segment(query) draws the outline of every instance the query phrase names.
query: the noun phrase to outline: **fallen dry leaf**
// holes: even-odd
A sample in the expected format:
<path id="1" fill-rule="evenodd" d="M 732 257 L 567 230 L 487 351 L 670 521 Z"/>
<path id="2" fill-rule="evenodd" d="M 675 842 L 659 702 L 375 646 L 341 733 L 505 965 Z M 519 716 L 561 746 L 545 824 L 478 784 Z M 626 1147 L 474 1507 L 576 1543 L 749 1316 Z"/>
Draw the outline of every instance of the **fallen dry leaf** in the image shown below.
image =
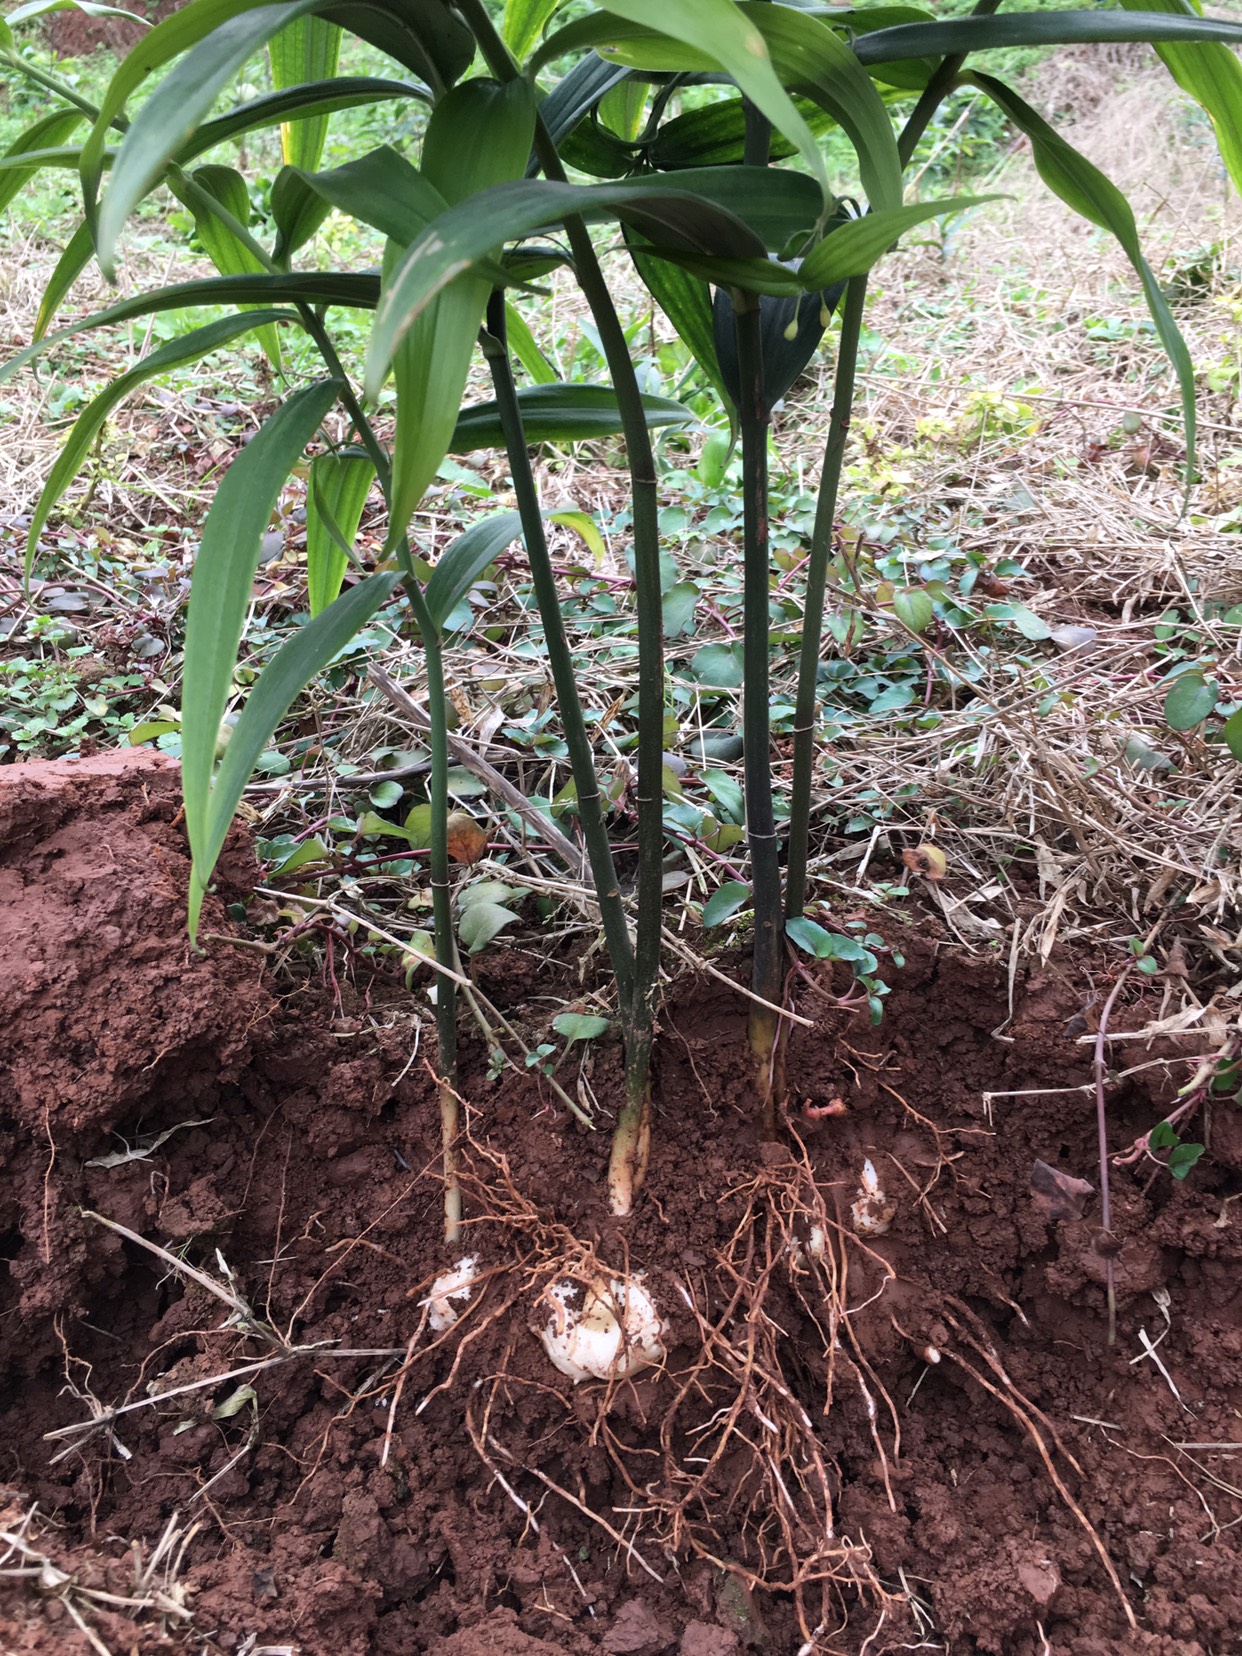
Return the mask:
<path id="1" fill-rule="evenodd" d="M 477 863 L 487 850 L 488 836 L 483 827 L 467 812 L 458 810 L 449 814 L 447 821 L 447 847 L 449 855 L 455 862 L 470 865 Z"/>
<path id="2" fill-rule="evenodd" d="M 947 859 L 943 851 L 933 845 L 924 843 L 913 849 L 907 849 L 902 852 L 902 861 L 908 870 L 931 881 L 938 881 L 943 879 L 947 871 Z"/>
<path id="3" fill-rule="evenodd" d="M 1048 1218 L 1054 1221 L 1076 1220 L 1082 1217 L 1087 1198 L 1094 1193 L 1094 1186 L 1088 1182 L 1055 1168 L 1041 1160 L 1036 1160 L 1031 1175 L 1030 1186 L 1035 1207 Z"/>

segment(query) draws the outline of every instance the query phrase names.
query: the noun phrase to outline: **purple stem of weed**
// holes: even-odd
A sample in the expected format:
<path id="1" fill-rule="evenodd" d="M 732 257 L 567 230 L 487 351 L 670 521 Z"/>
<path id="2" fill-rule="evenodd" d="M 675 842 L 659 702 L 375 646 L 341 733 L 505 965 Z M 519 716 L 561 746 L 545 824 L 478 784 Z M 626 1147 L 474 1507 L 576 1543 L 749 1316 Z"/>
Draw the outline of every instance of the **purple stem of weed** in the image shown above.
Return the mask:
<path id="1" fill-rule="evenodd" d="M 1112 1347 L 1116 1339 L 1116 1310 L 1115 1259 L 1111 1244 L 1112 1240 L 1107 1117 L 1105 1091 L 1107 1030 L 1111 1012 L 1129 972 L 1128 964 L 1120 974 L 1106 1000 L 1099 1019 L 1094 1051 L 1094 1071 L 1103 1231 L 1108 1239 L 1105 1264 L 1108 1323 L 1107 1343 Z"/>

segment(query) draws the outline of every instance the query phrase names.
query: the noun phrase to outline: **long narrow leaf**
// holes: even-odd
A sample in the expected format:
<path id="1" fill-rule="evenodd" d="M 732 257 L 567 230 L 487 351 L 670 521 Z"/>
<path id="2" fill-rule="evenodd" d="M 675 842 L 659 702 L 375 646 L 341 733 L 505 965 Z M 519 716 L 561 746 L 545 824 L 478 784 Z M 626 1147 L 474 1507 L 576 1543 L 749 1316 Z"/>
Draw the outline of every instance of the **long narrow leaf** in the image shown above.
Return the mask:
<path id="1" fill-rule="evenodd" d="M 559 377 L 557 371 L 539 346 L 526 320 L 513 304 L 506 302 L 506 333 L 510 350 L 533 381 L 539 385 L 555 383 Z"/>
<path id="2" fill-rule="evenodd" d="M 0 365 L 0 385 L 12 378 L 22 367 L 61 341 L 73 336 L 147 315 L 201 305 L 299 303 L 342 306 L 357 309 L 375 309 L 380 297 L 379 276 L 363 273 L 307 272 L 199 279 L 140 294 L 81 319 L 41 339 Z"/>
<path id="3" fill-rule="evenodd" d="M 184 166 L 207 150 L 256 130 L 317 119 L 336 112 L 393 101 L 431 101 L 427 89 L 414 83 L 371 77 L 354 76 L 314 85 L 297 85 L 247 101 L 225 115 L 202 124 L 188 144 L 175 157 Z"/>
<path id="4" fill-rule="evenodd" d="M 949 198 L 871 214 L 851 221 L 835 230 L 807 254 L 799 269 L 799 275 L 807 289 L 823 289 L 850 278 L 866 274 L 878 260 L 907 230 L 936 217 L 946 217 L 998 198 L 994 196 Z"/>
<path id="5" fill-rule="evenodd" d="M 213 867 L 223 835 L 216 841 L 211 806 L 211 784 L 217 745 L 264 535 L 283 484 L 339 394 L 339 383 L 328 380 L 294 394 L 266 422 L 224 475 L 207 516 L 192 576 L 182 688 L 182 765 L 186 820 L 194 864 L 190 901 L 190 931 L 194 935 L 208 872 Z"/>
<path id="6" fill-rule="evenodd" d="M 1121 191 L 1010 88 L 990 76 L 975 74 L 970 79 L 990 96 L 1031 140 L 1036 169 L 1049 188 L 1078 214 L 1113 234 L 1127 255 L 1140 280 L 1157 333 L 1178 378 L 1187 446 L 1186 479 L 1188 489 L 1194 475 L 1197 423 L 1194 370 L 1189 351 L 1141 247 L 1133 212 Z"/>
<path id="7" fill-rule="evenodd" d="M 244 334 L 279 322 L 300 320 L 294 312 L 266 310 L 225 317 L 179 337 L 144 358 L 104 389 L 80 412 L 52 468 L 35 507 L 27 537 L 25 568 L 28 581 L 42 531 L 49 517 L 78 472 L 90 448 L 112 410 L 140 384 L 198 360 Z"/>
<path id="8" fill-rule="evenodd" d="M 408 245 L 448 204 L 435 186 L 394 149 L 385 145 L 355 160 L 328 171 L 301 174 L 307 185 L 333 206 L 403 245 Z"/>
<path id="9" fill-rule="evenodd" d="M 520 63 L 540 36 L 546 23 L 556 10 L 560 0 L 506 0 L 502 21 L 502 35 L 507 46 Z"/>
<path id="10" fill-rule="evenodd" d="M 341 27 L 318 17 L 306 16 L 287 26 L 269 42 L 268 50 L 273 86 L 278 92 L 296 85 L 328 82 L 336 75 L 341 39 Z M 326 113 L 309 118 L 283 122 L 281 128 L 282 159 L 286 165 L 311 170 L 318 167 L 328 129 Z"/>
<path id="11" fill-rule="evenodd" d="M 639 275 L 716 392 L 721 404 L 733 419 L 732 405 L 724 380 L 714 341 L 713 308 L 710 288 L 706 282 L 666 261 L 649 257 L 631 238 L 630 251 Z"/>
<path id="12" fill-rule="evenodd" d="M 624 429 L 615 394 L 609 386 L 553 382 L 524 387 L 516 393 L 528 444 L 593 441 L 620 433 Z M 505 440 L 497 402 L 489 401 L 463 408 L 456 424 L 448 451 L 456 454 L 504 446 Z M 645 395 L 642 400 L 648 427 L 686 426 L 695 422 L 693 413 L 674 399 Z"/>
<path id="13" fill-rule="evenodd" d="M 42 340 L 64 299 L 93 256 L 94 244 L 89 224 L 83 222 L 78 227 L 62 251 L 45 286 L 32 335 L 34 342 Z"/>
<path id="14" fill-rule="evenodd" d="M 249 188 L 241 173 L 226 165 L 209 165 L 195 169 L 189 180 L 194 190 L 186 188 L 185 177 L 176 167 L 170 170 L 169 185 L 172 192 L 190 208 L 198 236 L 217 271 L 224 276 L 260 274 L 268 268 L 259 254 L 244 241 L 239 233 L 247 228 L 250 212 Z M 278 372 L 282 366 L 279 333 L 274 327 L 264 330 L 260 337 L 265 353 Z"/>
<path id="15" fill-rule="evenodd" d="M 351 549 L 375 474 L 374 464 L 366 455 L 326 454 L 317 456 L 311 463 L 307 496 L 306 540 L 308 601 L 312 618 L 327 608 L 338 597 L 348 563 L 347 549 Z"/>
<path id="16" fill-rule="evenodd" d="M 399 337 L 445 287 L 493 250 L 498 241 L 516 239 L 569 216 L 620 215 L 653 242 L 727 258 L 762 258 L 768 241 L 815 225 L 820 195 L 811 181 L 790 171 L 744 168 L 706 168 L 678 176 L 675 187 L 659 177 L 586 187 L 532 179 L 480 191 L 436 218 L 407 250 L 388 281 L 372 335 L 367 368 L 367 394 L 377 396 Z"/>
<path id="17" fill-rule="evenodd" d="M 1198 102 L 1213 122 L 1220 151 L 1235 188 L 1242 192 L 1242 65 L 1231 49 L 1225 45 L 1207 42 L 1193 45 L 1158 44 L 1154 47 L 1179 86 Z M 1199 10 L 1187 0 L 1119 0 L 1126 11 L 1167 13 L 1197 18 Z"/>
<path id="18" fill-rule="evenodd" d="M 899 26 L 860 34 L 851 43 L 860 62 L 867 66 L 912 58 L 953 56 L 997 48 L 1050 46 L 1116 42 L 1172 42 L 1217 41 L 1242 46 L 1242 25 L 1192 16 L 1163 16 L 1149 10 L 1137 15 L 1107 10 L 1052 10 L 1013 12 Z"/>
<path id="19" fill-rule="evenodd" d="M 190 898 L 190 936 L 196 935 L 200 904 L 245 788 L 257 762 L 299 692 L 346 647 L 381 605 L 391 597 L 401 578 L 396 572 L 370 576 L 346 593 L 287 640 L 260 675 L 248 697 L 211 784 L 206 818 L 199 846 L 195 847 Z"/>
<path id="20" fill-rule="evenodd" d="M 428 613 L 437 629 L 441 629 L 454 608 L 478 577 L 512 541 L 522 534 L 520 515 L 512 510 L 481 520 L 457 537 L 440 557 L 426 586 L 424 595 Z"/>

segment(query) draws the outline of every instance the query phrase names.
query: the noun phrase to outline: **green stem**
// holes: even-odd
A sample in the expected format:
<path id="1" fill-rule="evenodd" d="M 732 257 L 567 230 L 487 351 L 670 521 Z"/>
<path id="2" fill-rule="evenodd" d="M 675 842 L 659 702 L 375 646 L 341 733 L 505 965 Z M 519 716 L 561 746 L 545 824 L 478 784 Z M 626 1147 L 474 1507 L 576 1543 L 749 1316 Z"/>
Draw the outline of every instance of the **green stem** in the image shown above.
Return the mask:
<path id="1" fill-rule="evenodd" d="M 98 119 L 100 111 L 95 105 L 80 95 L 72 85 L 51 72 L 40 69 L 26 61 L 19 52 L 5 52 L 0 57 L 0 61 L 42 88 L 54 93 L 76 108 L 93 121 Z M 118 116 L 111 124 L 122 129 L 129 124 Z"/>
<path id="2" fill-rule="evenodd" d="M 817 685 L 827 578 L 831 558 L 836 511 L 854 396 L 858 353 L 867 289 L 867 276 L 852 278 L 846 290 L 836 364 L 833 400 L 807 568 L 795 720 L 785 907 L 786 918 L 801 916 L 805 906 L 817 706 Z"/>
<path id="3" fill-rule="evenodd" d="M 598 899 L 607 948 L 623 1006 L 630 1001 L 634 977 L 634 957 L 607 830 L 597 772 L 583 714 L 576 673 L 563 620 L 561 600 L 548 548 L 543 518 L 506 343 L 504 293 L 496 289 L 489 300 L 486 331 L 482 337 L 500 417 L 539 610 L 577 794 L 577 806 Z"/>
<path id="4" fill-rule="evenodd" d="M 662 920 L 663 834 L 662 795 L 664 694 L 664 658 L 660 580 L 657 481 L 654 455 L 640 390 L 627 343 L 587 226 L 579 216 L 563 221 L 575 263 L 577 279 L 595 322 L 617 398 L 631 481 L 638 646 L 637 836 L 638 840 L 637 903 L 633 986 L 624 1018 L 626 1102 L 617 1119 L 609 1176 L 610 1203 L 615 1214 L 629 1214 L 646 1169 L 650 1139 L 650 1074 Z M 459 0 L 459 6 L 493 75 L 505 82 L 521 75 L 495 27 L 483 0 Z M 535 150 L 547 178 L 562 182 L 567 178 L 555 145 L 541 119 L 536 119 Z"/>
<path id="5" fill-rule="evenodd" d="M 743 709 L 745 810 L 750 856 L 755 919 L 752 989 L 767 1005 L 752 1004 L 749 1029 L 766 1134 L 775 1132 L 774 1066 L 784 966 L 780 863 L 773 807 L 770 755 L 770 564 L 767 454 L 770 413 L 764 392 L 761 318 L 758 299 L 735 291 L 733 298 L 737 336 L 744 505 L 744 705 Z"/>

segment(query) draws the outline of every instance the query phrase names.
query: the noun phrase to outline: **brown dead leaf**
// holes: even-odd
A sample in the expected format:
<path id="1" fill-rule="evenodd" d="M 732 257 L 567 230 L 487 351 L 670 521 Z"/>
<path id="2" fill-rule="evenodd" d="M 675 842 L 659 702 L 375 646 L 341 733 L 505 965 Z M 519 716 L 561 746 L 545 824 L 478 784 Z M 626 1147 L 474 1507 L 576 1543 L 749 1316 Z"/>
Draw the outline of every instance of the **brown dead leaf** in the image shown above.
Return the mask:
<path id="1" fill-rule="evenodd" d="M 1035 1206 L 1044 1216 L 1056 1222 L 1081 1219 L 1087 1198 L 1094 1193 L 1094 1186 L 1088 1182 L 1055 1168 L 1041 1160 L 1036 1160 L 1031 1174 L 1030 1187 Z"/>
<path id="2" fill-rule="evenodd" d="M 943 880 L 947 871 L 947 860 L 944 852 L 934 845 L 924 843 L 913 849 L 907 849 L 902 852 L 902 861 L 908 870 L 933 882 Z"/>
<path id="3" fill-rule="evenodd" d="M 488 837 L 484 828 L 467 812 L 458 810 L 450 813 L 447 820 L 447 847 L 449 855 L 455 862 L 470 865 L 477 863 L 487 850 Z"/>

